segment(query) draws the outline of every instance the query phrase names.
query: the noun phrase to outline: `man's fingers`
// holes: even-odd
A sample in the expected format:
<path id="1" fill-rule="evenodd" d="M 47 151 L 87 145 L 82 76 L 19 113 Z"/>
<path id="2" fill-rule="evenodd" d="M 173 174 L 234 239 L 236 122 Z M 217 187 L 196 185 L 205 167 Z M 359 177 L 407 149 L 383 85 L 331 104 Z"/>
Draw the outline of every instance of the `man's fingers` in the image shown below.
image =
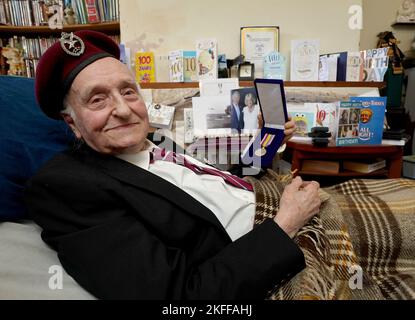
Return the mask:
<path id="1" fill-rule="evenodd" d="M 285 123 L 284 126 L 284 128 L 287 130 L 296 128 L 295 127 L 295 122 L 291 120 L 291 121 Z"/>
<path id="2" fill-rule="evenodd" d="M 296 129 L 285 129 L 284 131 L 284 135 L 287 136 L 293 135 L 295 133 Z"/>
<path id="3" fill-rule="evenodd" d="M 315 185 L 318 188 L 320 188 L 320 184 L 316 181 L 303 181 L 302 187 L 304 188 L 311 184 Z"/>
<path id="4" fill-rule="evenodd" d="M 296 190 L 299 190 L 303 182 L 301 178 L 301 177 L 298 176 L 292 180 L 291 184 L 286 187 L 292 189 Z"/>
<path id="5" fill-rule="evenodd" d="M 302 188 L 306 191 L 312 191 L 317 190 L 317 192 L 319 188 L 319 184 L 317 182 L 313 181 L 309 182 L 305 187 Z"/>

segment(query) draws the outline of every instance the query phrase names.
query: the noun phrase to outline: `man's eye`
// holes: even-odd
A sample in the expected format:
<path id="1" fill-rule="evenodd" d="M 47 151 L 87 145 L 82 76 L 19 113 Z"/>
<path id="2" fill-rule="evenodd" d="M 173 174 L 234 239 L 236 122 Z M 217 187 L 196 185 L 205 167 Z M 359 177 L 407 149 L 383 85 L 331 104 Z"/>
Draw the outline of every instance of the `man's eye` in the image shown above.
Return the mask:
<path id="1" fill-rule="evenodd" d="M 136 93 L 134 90 L 130 89 L 129 89 L 125 91 L 124 94 L 125 95 L 135 95 Z"/>
<path id="2" fill-rule="evenodd" d="M 103 101 L 103 98 L 101 97 L 97 97 L 99 98 L 93 98 L 91 102 L 93 104 L 99 103 Z"/>

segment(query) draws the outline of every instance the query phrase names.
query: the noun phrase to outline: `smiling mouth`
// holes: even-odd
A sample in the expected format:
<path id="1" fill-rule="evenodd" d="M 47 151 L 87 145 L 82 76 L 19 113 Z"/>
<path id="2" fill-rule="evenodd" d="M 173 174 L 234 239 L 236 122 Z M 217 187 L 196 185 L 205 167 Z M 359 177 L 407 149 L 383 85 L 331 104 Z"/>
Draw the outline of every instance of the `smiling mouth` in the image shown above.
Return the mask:
<path id="1" fill-rule="evenodd" d="M 114 130 L 119 129 L 126 129 L 139 124 L 139 122 L 134 122 L 136 123 L 130 123 L 121 125 L 107 129 L 106 131 Z"/>

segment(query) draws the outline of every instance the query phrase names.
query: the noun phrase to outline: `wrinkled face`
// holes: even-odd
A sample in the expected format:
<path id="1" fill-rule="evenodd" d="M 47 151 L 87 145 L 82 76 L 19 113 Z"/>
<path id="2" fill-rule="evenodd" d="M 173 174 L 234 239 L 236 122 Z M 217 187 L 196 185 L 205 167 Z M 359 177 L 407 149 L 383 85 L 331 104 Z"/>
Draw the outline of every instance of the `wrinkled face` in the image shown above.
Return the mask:
<path id="1" fill-rule="evenodd" d="M 74 80 L 68 93 L 67 102 L 72 108 L 75 116 L 63 115 L 64 119 L 72 129 L 78 138 L 83 140 L 92 148 L 100 153 L 111 154 L 132 153 L 141 151 L 144 147 L 149 127 L 148 115 L 145 103 L 140 95 L 136 84 L 132 75 L 126 66 L 114 58 L 104 58 L 94 62 L 82 70 Z"/>

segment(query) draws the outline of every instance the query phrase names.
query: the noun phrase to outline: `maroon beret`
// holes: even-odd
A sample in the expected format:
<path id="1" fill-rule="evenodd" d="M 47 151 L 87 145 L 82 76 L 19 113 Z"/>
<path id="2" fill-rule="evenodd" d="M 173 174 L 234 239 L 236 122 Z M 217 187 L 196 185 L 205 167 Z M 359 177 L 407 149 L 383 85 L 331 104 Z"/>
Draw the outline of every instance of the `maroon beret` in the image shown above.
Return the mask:
<path id="1" fill-rule="evenodd" d="M 35 92 L 37 101 L 43 112 L 49 117 L 55 119 L 61 119 L 60 112 L 63 108 L 63 100 L 76 76 L 87 66 L 101 58 L 109 57 L 120 58 L 120 53 L 119 46 L 109 37 L 99 32 L 85 30 L 72 33 L 62 33 L 62 37 L 43 54 L 36 69 Z"/>

